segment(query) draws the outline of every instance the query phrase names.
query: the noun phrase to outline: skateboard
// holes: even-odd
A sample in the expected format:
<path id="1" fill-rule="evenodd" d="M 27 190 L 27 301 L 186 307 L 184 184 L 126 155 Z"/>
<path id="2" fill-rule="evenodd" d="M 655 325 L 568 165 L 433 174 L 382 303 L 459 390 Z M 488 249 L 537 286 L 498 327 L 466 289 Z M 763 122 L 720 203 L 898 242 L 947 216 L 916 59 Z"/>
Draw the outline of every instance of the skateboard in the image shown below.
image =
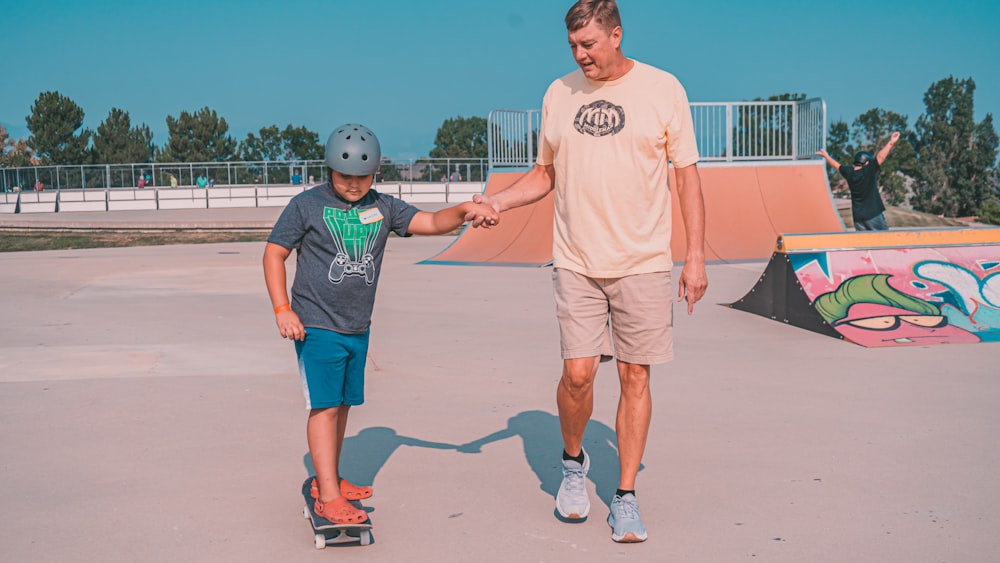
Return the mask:
<path id="1" fill-rule="evenodd" d="M 302 485 L 302 492 L 305 502 L 303 509 L 303 517 L 309 520 L 313 531 L 316 549 L 323 549 L 328 545 L 351 543 L 358 543 L 364 546 L 371 544 L 373 539 L 371 532 L 372 523 L 370 518 L 360 524 L 335 524 L 316 514 L 314 507 L 315 500 L 311 495 L 311 484 L 314 477 L 310 476 Z M 350 501 L 356 508 L 364 509 L 359 501 Z"/>

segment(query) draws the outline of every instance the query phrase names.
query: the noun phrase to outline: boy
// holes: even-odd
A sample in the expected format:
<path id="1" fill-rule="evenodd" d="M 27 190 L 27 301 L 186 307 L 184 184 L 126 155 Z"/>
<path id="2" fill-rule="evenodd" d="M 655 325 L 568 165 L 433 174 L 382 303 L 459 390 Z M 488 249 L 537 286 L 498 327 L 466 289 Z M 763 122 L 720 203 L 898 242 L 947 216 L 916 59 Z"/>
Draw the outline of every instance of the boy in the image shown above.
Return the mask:
<path id="1" fill-rule="evenodd" d="M 400 200 L 371 189 L 381 159 L 380 145 L 375 135 L 364 125 L 349 124 L 336 128 L 327 141 L 325 159 L 329 181 L 296 195 L 283 211 L 268 238 L 263 259 L 265 279 L 281 337 L 294 340 L 308 413 L 307 440 L 316 474 L 313 490 L 316 513 L 332 522 L 347 524 L 364 522 L 368 516 L 347 501 L 371 497 L 371 487 L 359 487 L 340 478 L 338 466 L 350 406 L 363 404 L 364 372 L 375 293 L 389 230 L 401 236 L 448 233 L 475 216 L 485 215 L 487 227 L 497 224 L 499 215 L 488 206 L 468 202 L 432 213 L 424 212 Z M 293 248 L 297 251 L 296 272 L 289 301 L 286 286 L 285 262 Z"/>

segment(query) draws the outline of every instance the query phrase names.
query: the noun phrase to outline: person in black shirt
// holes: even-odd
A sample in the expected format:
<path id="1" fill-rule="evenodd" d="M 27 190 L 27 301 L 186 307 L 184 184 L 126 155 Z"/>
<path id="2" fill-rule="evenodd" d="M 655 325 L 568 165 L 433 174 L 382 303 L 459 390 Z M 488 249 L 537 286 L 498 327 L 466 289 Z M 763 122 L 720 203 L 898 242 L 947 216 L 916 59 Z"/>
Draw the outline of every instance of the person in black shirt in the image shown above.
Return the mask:
<path id="1" fill-rule="evenodd" d="M 844 177 L 848 184 L 851 194 L 853 219 L 856 231 L 887 230 L 888 226 L 884 214 L 885 207 L 881 197 L 878 181 L 880 166 L 885 160 L 900 136 L 900 132 L 893 132 L 888 143 L 875 155 L 867 151 L 861 151 L 855 154 L 853 165 L 842 165 L 830 156 L 824 148 L 815 154 L 821 156 Z"/>

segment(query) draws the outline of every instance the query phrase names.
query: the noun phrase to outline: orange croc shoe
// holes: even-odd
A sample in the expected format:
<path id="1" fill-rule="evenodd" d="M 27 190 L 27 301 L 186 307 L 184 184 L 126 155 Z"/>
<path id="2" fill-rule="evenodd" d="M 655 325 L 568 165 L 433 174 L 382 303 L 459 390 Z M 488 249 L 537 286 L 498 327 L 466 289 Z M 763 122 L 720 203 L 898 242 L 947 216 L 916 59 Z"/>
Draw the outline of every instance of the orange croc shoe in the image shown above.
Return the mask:
<path id="1" fill-rule="evenodd" d="M 369 486 L 361 486 L 351 483 L 345 479 L 341 479 L 340 484 L 340 488 L 341 494 L 349 500 L 360 500 L 370 498 L 373 494 L 373 489 Z M 315 499 L 319 499 L 319 491 L 316 479 L 313 479 L 311 486 L 311 496 Z"/>
<path id="2" fill-rule="evenodd" d="M 335 500 L 328 503 L 323 503 L 318 500 L 315 501 L 314 508 L 317 515 L 335 524 L 359 524 L 369 520 L 366 512 L 355 507 L 344 497 L 337 497 Z"/>

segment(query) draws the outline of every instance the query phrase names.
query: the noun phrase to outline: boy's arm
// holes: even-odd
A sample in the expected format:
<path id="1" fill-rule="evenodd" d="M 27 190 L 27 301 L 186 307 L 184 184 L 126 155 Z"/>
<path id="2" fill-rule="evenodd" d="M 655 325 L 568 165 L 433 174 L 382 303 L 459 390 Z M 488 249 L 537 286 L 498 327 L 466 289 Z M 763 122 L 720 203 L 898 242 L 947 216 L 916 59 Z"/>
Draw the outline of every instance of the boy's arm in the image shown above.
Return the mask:
<path id="1" fill-rule="evenodd" d="M 421 235 L 432 235 L 449 233 L 461 226 L 468 220 L 483 218 L 485 226 L 491 226 L 499 223 L 499 215 L 491 206 L 472 202 L 465 202 L 461 204 L 434 212 L 419 211 L 412 218 L 407 229 L 409 233 Z"/>
<path id="2" fill-rule="evenodd" d="M 831 157 L 825 149 L 820 149 L 822 150 L 816 152 L 815 154 L 824 158 L 829 165 L 835 169 L 839 171 L 840 163 Z"/>
<path id="3" fill-rule="evenodd" d="M 889 154 L 900 137 L 900 132 L 893 132 L 888 143 L 878 152 L 876 156 L 878 164 L 881 165 L 885 160 Z"/>
<path id="4" fill-rule="evenodd" d="M 285 262 L 290 254 L 291 250 L 276 244 L 268 242 L 265 247 L 263 265 L 265 281 L 272 305 L 275 310 L 275 320 L 282 337 L 297 340 L 304 340 L 305 334 L 304 328 L 297 314 L 291 310 L 290 303 L 287 292 L 287 282 Z"/>

